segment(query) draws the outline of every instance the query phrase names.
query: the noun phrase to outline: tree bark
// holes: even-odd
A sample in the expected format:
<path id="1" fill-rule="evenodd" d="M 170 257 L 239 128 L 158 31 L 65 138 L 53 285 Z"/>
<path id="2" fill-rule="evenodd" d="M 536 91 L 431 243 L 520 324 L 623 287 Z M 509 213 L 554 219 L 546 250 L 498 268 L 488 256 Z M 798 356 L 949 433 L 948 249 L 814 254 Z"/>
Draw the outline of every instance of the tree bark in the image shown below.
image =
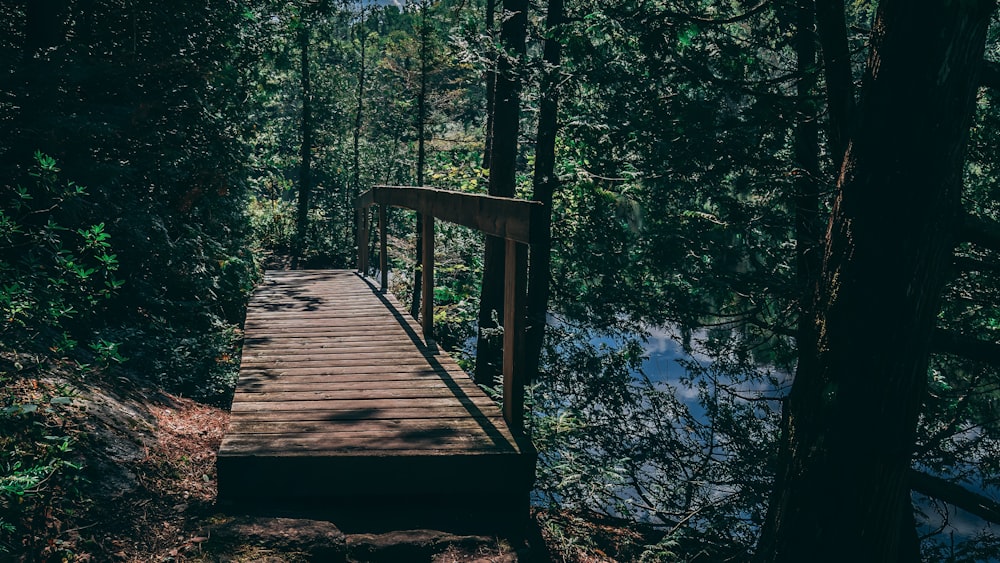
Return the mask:
<path id="1" fill-rule="evenodd" d="M 777 490 L 768 514 L 775 523 L 774 543 L 762 546 L 757 560 L 773 562 L 822 561 L 910 561 L 916 552 L 907 528 L 912 520 L 909 470 L 919 411 L 926 387 L 928 350 L 959 224 L 962 169 L 992 1 L 953 2 L 949 0 L 926 2 L 917 10 L 904 0 L 882 0 L 874 24 L 856 131 L 848 145 L 826 241 L 815 316 L 816 354 L 803 357 L 788 400 L 789 428 L 786 462 L 779 470 Z"/>
<path id="2" fill-rule="evenodd" d="M 310 68 L 309 48 L 310 44 L 310 34 L 308 24 L 303 17 L 299 31 L 300 57 L 300 81 L 302 100 L 301 129 L 300 167 L 297 209 L 296 232 L 291 267 L 295 269 L 299 268 L 304 248 L 308 225 L 308 215 L 311 193 L 311 160 L 313 128 L 311 101 Z"/>
<path id="3" fill-rule="evenodd" d="M 551 235 L 551 216 L 553 197 L 560 184 L 555 173 L 555 149 L 558 126 L 558 87 L 561 59 L 561 43 L 557 37 L 558 27 L 563 23 L 564 11 L 563 0 L 549 0 L 546 21 L 547 36 L 543 51 L 543 61 L 546 68 L 541 90 L 533 183 L 533 199 L 541 202 L 546 210 L 542 224 L 538 226 L 541 232 L 540 241 L 531 247 L 529 262 L 529 274 L 526 310 L 528 322 L 525 339 L 525 360 L 526 378 L 530 381 L 537 377 L 547 318 L 547 310 L 550 291 Z"/>
<path id="4" fill-rule="evenodd" d="M 426 153 L 425 144 L 427 83 L 428 79 L 428 60 L 427 45 L 429 38 L 429 29 L 427 21 L 428 0 L 422 0 L 420 5 L 421 19 L 419 35 L 420 39 L 420 69 L 417 124 L 418 140 L 416 186 L 424 186 L 424 177 Z M 423 246 L 423 214 L 416 213 L 416 241 L 413 291 L 410 310 L 411 316 L 417 318 L 420 310 L 422 286 Z"/>
<path id="5" fill-rule="evenodd" d="M 817 45 L 815 0 L 792 0 L 795 16 L 795 35 L 794 44 L 798 68 L 796 124 L 794 142 L 795 235 L 796 239 L 796 284 L 798 304 L 798 321 L 795 334 L 799 356 L 815 354 L 813 346 L 816 340 L 815 327 L 810 316 L 816 305 L 812 302 L 821 267 L 822 225 L 820 221 L 819 168 L 819 139 L 818 110 L 814 95 L 817 83 Z M 772 518 L 777 515 L 772 512 L 762 528 L 759 544 L 763 546 L 773 543 L 776 523 Z M 782 444 L 788 444 L 788 428 L 787 404 L 783 404 L 782 423 Z M 780 474 L 773 490 L 781 490 Z M 783 448 L 780 453 L 787 455 L 787 449 Z"/>
<path id="6" fill-rule="evenodd" d="M 367 77 L 366 54 L 367 35 L 365 27 L 366 15 L 366 8 L 362 6 L 360 20 L 357 25 L 360 54 L 358 73 L 357 102 L 355 109 L 352 154 L 352 184 L 350 192 L 351 196 L 347 208 L 351 209 L 360 192 L 360 139 L 362 135 L 362 129 L 364 114 L 365 86 Z"/>
<path id="7" fill-rule="evenodd" d="M 843 0 L 815 0 L 816 26 L 822 50 L 829 117 L 829 146 L 830 154 L 835 166 L 839 170 L 845 154 L 855 112 L 854 84 L 851 59 L 847 35 L 844 4 Z"/>
<path id="8" fill-rule="evenodd" d="M 493 129 L 497 73 L 496 65 L 498 61 L 494 60 L 493 65 L 486 73 L 485 81 L 486 97 L 486 111 L 485 140 L 482 166 L 485 170 L 490 168 L 492 157 Z M 485 27 L 488 36 L 493 39 L 495 31 L 495 22 L 496 0 L 486 0 Z"/>
<path id="9" fill-rule="evenodd" d="M 503 0 L 504 11 L 501 27 L 501 43 L 504 51 L 499 55 L 493 126 L 493 138 L 488 193 L 495 196 L 511 197 L 515 196 L 515 181 L 517 145 L 519 131 L 520 79 L 517 75 L 517 63 L 526 53 L 527 10 L 528 0 Z M 502 352 L 500 340 L 486 336 L 488 331 L 497 327 L 494 317 L 502 323 L 504 296 L 504 259 L 505 241 L 487 236 L 485 242 L 484 269 L 478 321 L 477 358 L 475 378 L 478 383 L 489 384 L 501 372 Z"/>
<path id="10" fill-rule="evenodd" d="M 794 140 L 795 174 L 795 219 L 797 283 L 799 306 L 799 320 L 797 330 L 797 340 L 800 344 L 799 354 L 813 354 L 810 344 L 815 341 L 814 325 L 808 317 L 813 309 L 812 297 L 822 266 L 821 250 L 823 231 L 820 215 L 820 179 L 818 109 L 814 96 L 817 82 L 817 37 L 815 31 L 816 14 L 814 0 L 796 0 L 796 10 L 797 14 L 795 47 L 798 63 L 799 79 L 797 85 L 797 121 Z"/>

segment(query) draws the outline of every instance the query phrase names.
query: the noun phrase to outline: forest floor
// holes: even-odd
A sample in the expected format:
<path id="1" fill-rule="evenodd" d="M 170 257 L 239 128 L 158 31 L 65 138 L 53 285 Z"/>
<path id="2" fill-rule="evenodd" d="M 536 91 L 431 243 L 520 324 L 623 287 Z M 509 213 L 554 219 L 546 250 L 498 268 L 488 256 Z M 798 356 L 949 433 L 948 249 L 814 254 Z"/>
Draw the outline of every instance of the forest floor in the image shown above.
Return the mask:
<path id="1" fill-rule="evenodd" d="M 595 536 L 614 538 L 628 531 L 602 529 L 575 518 L 571 535 L 560 516 L 538 512 L 532 518 L 536 545 L 513 545 L 497 537 L 459 536 L 432 530 L 412 530 L 374 534 L 342 533 L 335 523 L 286 517 L 263 517 L 228 513 L 216 504 L 216 454 L 230 416 L 227 410 L 167 394 L 120 377 L 113 386 L 99 382 L 84 383 L 49 373 L 45 377 L 16 379 L 6 384 L 15 402 L 47 404 L 56 396 L 72 395 L 72 402 L 57 409 L 45 408 L 44 420 L 34 422 L 73 436 L 75 462 L 83 468 L 71 484 L 49 485 L 51 498 L 33 515 L 25 515 L 29 531 L 15 551 L 0 554 L 0 561 L 264 561 L 273 562 L 296 561 L 506 562 L 527 561 L 597 562 L 614 560 L 593 543 Z"/>

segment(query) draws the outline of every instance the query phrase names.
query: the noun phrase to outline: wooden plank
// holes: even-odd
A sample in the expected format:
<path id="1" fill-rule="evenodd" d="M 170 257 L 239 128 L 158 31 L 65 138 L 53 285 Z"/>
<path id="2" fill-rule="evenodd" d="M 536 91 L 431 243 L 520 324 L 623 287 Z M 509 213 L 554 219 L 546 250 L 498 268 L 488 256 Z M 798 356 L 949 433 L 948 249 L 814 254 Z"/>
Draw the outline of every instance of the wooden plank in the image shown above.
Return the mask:
<path id="1" fill-rule="evenodd" d="M 400 325 L 387 324 L 383 327 L 376 327 L 368 325 L 364 327 L 332 327 L 328 326 L 304 327 L 260 327 L 259 332 L 267 331 L 271 335 L 267 337 L 253 337 L 256 338 L 266 338 L 270 340 L 293 338 L 308 338 L 358 336 L 380 336 L 391 332 L 398 336 L 409 335 Z"/>
<path id="2" fill-rule="evenodd" d="M 350 368 L 381 367 L 385 369 L 394 368 L 398 366 L 415 367 L 426 367 L 427 363 L 418 359 L 396 358 L 365 358 L 344 359 L 337 361 L 337 368 L 331 368 L 329 359 L 323 360 L 304 360 L 294 361 L 272 360 L 257 362 L 249 360 L 241 365 L 249 369 L 270 369 L 277 370 L 290 369 L 327 368 L 331 369 Z"/>
<path id="3" fill-rule="evenodd" d="M 259 392 L 251 393 L 244 393 L 241 398 L 241 402 L 254 401 L 252 402 L 265 401 L 279 402 L 290 401 L 352 401 L 356 400 L 377 401 L 393 399 L 450 399 L 462 391 L 443 386 L 437 387 L 422 386 L 407 389 L 397 388 L 342 389 L 324 390 L 295 390 L 287 389 L 273 390 L 269 388 L 262 388 Z M 472 401 L 485 406 L 485 401 L 481 402 Z"/>
<path id="4" fill-rule="evenodd" d="M 308 381 L 282 380 L 250 380 L 240 381 L 237 388 L 242 392 L 247 393 L 263 392 L 272 393 L 280 392 L 333 391 L 364 391 L 402 389 L 432 389 L 461 390 L 468 393 L 476 391 L 473 386 L 439 380 L 420 381 L 418 385 L 410 378 L 402 378 L 395 379 L 370 379 L 362 381 L 342 381 L 338 379 L 326 378 Z"/>
<path id="5" fill-rule="evenodd" d="M 417 433 L 414 437 L 382 436 L 375 435 L 367 437 L 363 434 L 349 435 L 334 433 L 299 434 L 292 433 L 257 435 L 227 434 L 224 440 L 228 452 L 252 452 L 256 453 L 273 452 L 291 453 L 304 450 L 311 453 L 330 453 L 347 450 L 384 452 L 393 450 L 416 451 L 423 452 L 445 450 L 496 452 L 495 451 L 514 451 L 514 447 L 511 443 L 465 433 L 446 436 L 442 435 L 421 437 Z"/>
<path id="6" fill-rule="evenodd" d="M 260 367 L 242 366 L 241 371 L 246 376 L 275 378 L 293 376 L 339 376 L 384 374 L 388 377 L 394 374 L 413 375 L 417 377 L 442 377 L 442 370 L 432 368 L 425 364 L 384 366 L 373 366 L 368 364 L 360 366 L 286 366 L 282 367 L 268 366 Z M 464 377 L 463 374 L 456 377 Z"/>
<path id="7" fill-rule="evenodd" d="M 341 421 L 257 421 L 237 420 L 229 427 L 229 432 L 243 434 L 294 433 L 328 432 L 332 428 L 336 428 L 338 432 L 396 431 L 401 432 L 447 429 L 458 431 L 462 430 L 481 431 L 485 432 L 484 427 L 492 431 L 508 434 L 503 426 L 503 419 L 499 417 L 494 419 L 475 419 L 463 417 L 459 418 L 380 420 L 351 421 L 346 424 Z"/>
<path id="8" fill-rule="evenodd" d="M 432 410 L 436 407 L 453 407 L 459 405 L 468 411 L 485 409 L 491 410 L 497 407 L 487 398 L 471 397 L 423 398 L 410 399 L 406 398 L 390 399 L 334 399 L 326 398 L 318 400 L 301 399 L 263 401 L 255 397 L 244 397 L 234 400 L 232 413 L 267 410 L 291 410 L 304 411 L 308 410 L 347 411 L 364 411 L 369 412 L 387 409 L 423 409 Z"/>
<path id="9" fill-rule="evenodd" d="M 384 304 L 380 302 L 374 302 L 362 306 L 358 305 L 346 306 L 330 304 L 328 308 L 324 308 L 320 310 L 315 310 L 304 307 L 298 310 L 294 310 L 287 308 L 276 310 L 268 308 L 256 308 L 248 309 L 248 316 L 255 319 L 266 320 L 270 319 L 279 320 L 291 319 L 300 321 L 304 320 L 303 313 L 308 313 L 308 319 L 349 317 L 362 321 L 367 319 L 358 319 L 357 315 L 368 312 L 373 317 L 384 317 L 393 318 L 387 312 Z M 360 294 L 357 298 L 365 297 Z M 352 296 L 341 296 L 344 298 Z"/>
<path id="10" fill-rule="evenodd" d="M 399 327 L 406 326 L 404 319 L 394 319 L 390 317 L 376 317 L 368 318 L 362 315 L 353 315 L 346 313 L 342 315 L 332 314 L 321 316 L 310 316 L 306 319 L 297 318 L 279 319 L 270 319 L 266 317 L 257 318 L 251 317 L 245 322 L 245 326 L 252 328 L 258 328 L 262 330 L 269 330 L 273 327 L 322 327 L 326 326 L 358 328 L 371 327 Z"/>
<path id="11" fill-rule="evenodd" d="M 377 408 L 346 408 L 342 409 L 320 408 L 305 408 L 300 405 L 292 404 L 286 409 L 275 409 L 268 403 L 254 403 L 255 409 L 234 409 L 231 415 L 231 420 L 280 421 L 314 421 L 359 420 L 408 419 L 431 419 L 465 417 L 476 418 L 493 418 L 495 413 L 484 409 L 477 412 L 460 405 L 440 407 L 430 406 L 419 407 Z"/>
<path id="12" fill-rule="evenodd" d="M 346 355 L 355 357 L 360 356 L 372 355 L 380 357 L 395 355 L 408 352 L 407 357 L 415 357 L 411 352 L 418 351 L 421 355 L 425 354 L 422 344 L 418 347 L 412 343 L 406 343 L 390 340 L 377 343 L 373 346 L 345 345 L 320 347 L 311 349 L 304 347 L 288 348 L 281 346 L 270 346 L 266 348 L 256 347 L 249 353 L 251 358 L 288 358 L 307 357 L 320 358 L 328 356 L 333 357 Z"/>

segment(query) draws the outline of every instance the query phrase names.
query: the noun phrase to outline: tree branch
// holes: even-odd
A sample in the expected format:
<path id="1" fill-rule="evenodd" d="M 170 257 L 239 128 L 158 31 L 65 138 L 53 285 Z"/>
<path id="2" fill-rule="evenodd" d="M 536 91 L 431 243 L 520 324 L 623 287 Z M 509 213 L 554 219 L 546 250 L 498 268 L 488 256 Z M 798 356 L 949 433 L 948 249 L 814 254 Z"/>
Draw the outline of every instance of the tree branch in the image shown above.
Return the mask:
<path id="1" fill-rule="evenodd" d="M 961 223 L 959 236 L 960 240 L 970 242 L 994 250 L 1000 250 L 1000 223 L 970 214 L 966 214 Z"/>
<path id="2" fill-rule="evenodd" d="M 983 64 L 980 77 L 980 85 L 987 88 L 1000 89 L 1000 63 L 992 61 L 986 60 Z"/>
<path id="3" fill-rule="evenodd" d="M 994 524 L 1000 523 L 1000 504 L 992 499 L 969 490 L 962 486 L 932 475 L 915 470 L 910 471 L 910 482 L 912 490 L 930 497 L 938 499 Z"/>
<path id="4" fill-rule="evenodd" d="M 963 336 L 937 328 L 934 333 L 931 347 L 932 351 L 960 356 L 971 360 L 980 361 L 1000 366 L 1000 344 L 993 342 Z"/>
<path id="5" fill-rule="evenodd" d="M 996 273 L 1000 272 L 1000 262 L 981 260 L 963 256 L 957 256 L 953 258 L 953 263 L 957 271 L 962 272 Z"/>

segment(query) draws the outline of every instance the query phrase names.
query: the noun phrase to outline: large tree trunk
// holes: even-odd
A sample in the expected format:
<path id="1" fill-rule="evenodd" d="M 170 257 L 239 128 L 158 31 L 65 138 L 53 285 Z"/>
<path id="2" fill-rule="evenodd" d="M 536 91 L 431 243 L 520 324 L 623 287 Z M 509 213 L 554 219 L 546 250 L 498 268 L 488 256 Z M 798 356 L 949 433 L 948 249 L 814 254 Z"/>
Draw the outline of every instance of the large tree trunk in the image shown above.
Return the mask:
<path id="1" fill-rule="evenodd" d="M 304 249 L 308 225 L 308 213 L 310 204 L 311 188 L 311 160 L 313 125 L 311 106 L 310 63 L 309 55 L 310 37 L 308 23 L 303 19 L 299 32 L 300 54 L 300 78 L 302 101 L 301 128 L 300 166 L 296 229 L 291 267 L 294 269 L 298 268 Z"/>
<path id="2" fill-rule="evenodd" d="M 501 28 L 501 43 L 504 50 L 499 57 L 493 125 L 493 137 L 488 191 L 491 196 L 514 197 L 517 148 L 519 130 L 520 80 L 515 74 L 516 64 L 526 51 L 525 47 L 528 4 L 527 0 L 503 0 L 504 13 Z M 486 332 L 497 327 L 494 317 L 501 321 L 503 316 L 504 262 L 505 245 L 503 240 L 487 236 L 485 241 L 484 268 L 478 323 L 477 358 L 475 378 L 478 383 L 485 384 L 491 383 L 500 372 L 502 360 L 500 338 L 486 336 Z"/>
<path id="3" fill-rule="evenodd" d="M 557 29 L 563 22 L 563 0 L 549 0 L 546 21 L 547 36 L 543 52 L 543 60 L 546 67 L 541 90 L 533 183 L 533 198 L 543 204 L 546 211 L 543 224 L 539 226 L 542 239 L 531 247 L 526 311 L 528 323 L 525 339 L 525 366 L 527 378 L 532 379 L 537 375 L 544 338 L 550 289 L 551 236 L 550 226 L 553 195 L 559 184 L 555 171 L 555 148 L 558 123 L 558 85 L 560 73 L 561 44 L 556 35 Z"/>
<path id="4" fill-rule="evenodd" d="M 961 175 L 985 37 L 993 1 L 937 1 L 921 3 L 919 8 L 904 0 L 882 0 L 874 26 L 857 128 L 848 145 L 826 241 L 815 316 L 816 353 L 802 358 L 788 402 L 789 430 L 786 464 L 779 469 L 778 488 L 768 516 L 775 522 L 774 543 L 761 545 L 758 560 L 780 562 L 821 561 L 900 561 L 914 558 L 909 472 L 917 419 L 926 384 L 928 351 L 960 216 Z"/>

